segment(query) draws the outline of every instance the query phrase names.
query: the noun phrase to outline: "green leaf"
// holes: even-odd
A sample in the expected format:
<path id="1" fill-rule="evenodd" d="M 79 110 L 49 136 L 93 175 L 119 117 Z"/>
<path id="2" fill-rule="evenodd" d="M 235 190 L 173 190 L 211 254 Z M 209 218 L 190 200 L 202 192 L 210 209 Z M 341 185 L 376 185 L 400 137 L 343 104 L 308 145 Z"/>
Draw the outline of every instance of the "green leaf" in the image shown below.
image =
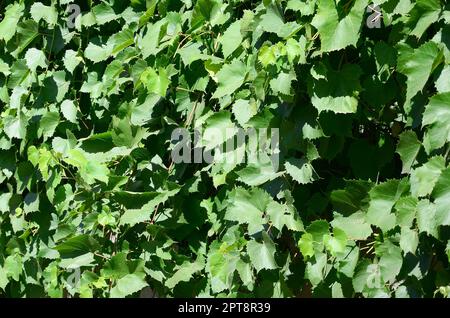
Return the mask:
<path id="1" fill-rule="evenodd" d="M 191 29 L 195 29 L 202 25 L 205 22 L 211 22 L 219 15 L 221 15 L 221 11 L 220 8 L 221 2 L 217 0 L 198 0 L 195 5 L 192 12 L 191 25 Z"/>
<path id="2" fill-rule="evenodd" d="M 213 114 L 206 120 L 206 124 L 202 136 L 202 146 L 204 146 L 206 151 L 213 149 L 221 145 L 225 142 L 230 138 L 235 135 L 236 131 L 236 126 L 231 120 L 231 116 L 230 112 L 226 111 L 221 111 Z"/>
<path id="3" fill-rule="evenodd" d="M 418 139 L 416 133 L 413 131 L 405 131 L 400 135 L 400 139 L 397 148 L 397 152 L 400 156 L 403 163 L 402 173 L 409 173 L 414 163 L 419 152 L 421 147 L 421 143 Z"/>
<path id="4" fill-rule="evenodd" d="M 247 243 L 247 252 L 250 258 L 251 263 L 256 270 L 258 272 L 264 269 L 274 269 L 278 268 L 274 256 L 276 250 L 275 246 L 273 242 L 267 234 L 264 231 L 262 235 L 263 237 L 263 241 L 262 243 L 252 240 Z"/>
<path id="5" fill-rule="evenodd" d="M 401 228 L 400 241 L 400 246 L 404 252 L 405 253 L 410 253 L 415 254 L 416 251 L 418 246 L 419 240 L 418 234 L 416 230 L 411 230 L 411 229 L 407 227 L 403 227 Z"/>
<path id="6" fill-rule="evenodd" d="M 290 158 L 285 164 L 286 172 L 297 182 L 301 184 L 306 184 L 311 183 L 318 179 L 317 173 L 315 171 L 312 165 L 304 158 L 300 159 L 294 158 Z"/>
<path id="7" fill-rule="evenodd" d="M 432 23 L 437 22 L 440 16 L 441 12 L 441 6 L 439 0 L 417 0 L 412 10 L 411 10 L 409 19 L 407 23 L 408 28 L 412 29 L 410 33 L 418 38 L 422 37 L 423 33 L 429 28 Z"/>
<path id="8" fill-rule="evenodd" d="M 447 244 L 446 249 L 447 256 L 450 261 L 450 240 Z"/>
<path id="9" fill-rule="evenodd" d="M 126 48 L 133 44 L 134 44 L 134 35 L 132 30 L 130 29 L 125 29 L 115 34 L 108 39 L 107 46 L 112 48 L 111 55 L 115 56 L 116 55 Z"/>
<path id="10" fill-rule="evenodd" d="M 239 99 L 237 100 L 236 100 L 232 107 L 232 111 L 236 119 L 240 126 L 244 127 L 247 122 L 255 115 L 257 114 L 257 104 L 253 101 Z"/>
<path id="11" fill-rule="evenodd" d="M 94 252 L 95 250 L 99 248 L 99 244 L 94 238 L 87 234 L 82 234 L 77 236 L 70 238 L 59 244 L 54 248 L 58 251 L 62 258 L 72 258 L 80 256 L 90 252 Z"/>
<path id="12" fill-rule="evenodd" d="M 327 111 L 331 111 L 335 113 L 341 113 L 345 114 L 350 113 L 357 112 L 358 102 L 357 96 L 360 89 L 359 78 L 363 72 L 358 65 L 350 64 L 345 64 L 341 70 L 336 71 L 329 68 L 322 64 L 316 64 L 311 70 L 311 77 L 308 83 L 308 92 L 311 98 L 312 103 L 319 112 Z"/>
<path id="13" fill-rule="evenodd" d="M 248 191 L 243 188 L 237 187 L 230 194 L 230 204 L 225 213 L 225 220 L 236 221 L 240 224 L 249 224 L 249 234 L 254 234 L 262 229 L 262 224 L 264 223 L 263 216 L 267 206 L 272 200 L 270 196 L 264 190 L 257 188 Z"/>
<path id="14" fill-rule="evenodd" d="M 236 270 L 238 261 L 240 261 L 239 252 L 235 250 L 230 246 L 226 243 L 221 244 L 215 240 L 211 245 L 206 266 L 207 271 L 211 274 L 211 287 L 214 293 L 219 293 L 226 289 L 231 289 L 234 275 L 234 273 Z"/>
<path id="15" fill-rule="evenodd" d="M 273 165 L 268 156 L 264 156 L 260 155 L 266 159 L 262 161 L 264 162 L 252 163 L 248 164 L 246 167 L 236 172 L 238 176 L 239 174 L 238 180 L 248 185 L 253 186 L 258 186 L 263 184 L 269 181 L 271 181 L 282 175 L 282 172 L 276 172 Z"/>
<path id="16" fill-rule="evenodd" d="M 405 179 L 402 180 L 390 180 L 375 186 L 369 193 L 370 199 L 369 207 L 367 213 L 366 218 L 368 222 L 379 227 L 384 233 L 396 226 L 396 214 L 391 213 L 394 205 L 400 197 L 408 188 L 408 186 Z"/>
<path id="17" fill-rule="evenodd" d="M 438 79 L 436 80 L 435 85 L 436 88 L 439 93 L 441 93 L 450 92 L 450 83 L 448 80 L 448 79 L 450 76 L 450 65 L 446 65 L 441 72 L 441 73 Z"/>
<path id="18" fill-rule="evenodd" d="M 66 50 L 65 53 L 63 60 L 64 65 L 67 70 L 71 73 L 73 73 L 73 72 L 78 65 L 79 65 L 82 60 L 80 56 L 78 56 L 78 52 L 71 50 Z"/>
<path id="19" fill-rule="evenodd" d="M 128 224 L 132 226 L 140 222 L 143 222 L 150 219 L 150 218 L 153 213 L 155 207 L 163 203 L 176 194 L 181 190 L 177 187 L 176 189 L 160 192 L 162 193 L 151 193 L 151 199 L 147 202 L 139 209 L 132 209 L 128 210 L 121 216 L 120 220 L 120 224 Z"/>
<path id="20" fill-rule="evenodd" d="M 259 25 L 264 31 L 268 32 L 272 32 L 276 34 L 282 38 L 286 38 L 300 29 L 300 26 L 296 22 L 292 22 L 284 23 L 284 19 L 281 13 L 276 5 L 272 4 L 266 7 L 266 13 L 261 16 L 261 20 Z"/>
<path id="21" fill-rule="evenodd" d="M 67 269 L 72 269 L 79 268 L 83 266 L 87 266 L 91 267 L 95 265 L 96 264 L 92 264 L 95 262 L 94 255 L 94 254 L 90 252 L 73 258 L 68 258 L 62 259 L 59 265 L 61 267 Z"/>
<path id="22" fill-rule="evenodd" d="M 133 272 L 134 271 L 130 271 L 129 265 L 127 261 L 127 254 L 124 252 L 119 252 L 108 260 L 103 267 L 101 271 L 101 275 L 106 278 L 114 279 L 118 279 L 123 277 Z"/>
<path id="23" fill-rule="evenodd" d="M 85 182 L 89 184 L 93 184 L 96 180 L 106 183 L 108 183 L 109 177 L 108 177 L 110 172 L 107 166 L 96 161 L 88 161 L 86 164 L 81 167 L 80 172 L 81 175 Z"/>
<path id="24" fill-rule="evenodd" d="M 424 146 L 428 154 L 434 150 L 443 147 L 448 142 L 450 142 L 450 125 L 448 124 L 450 119 L 450 110 L 448 106 L 450 102 L 450 92 L 439 94 L 432 97 L 425 109 L 422 122 L 423 127 L 428 127 L 424 139 Z"/>
<path id="25" fill-rule="evenodd" d="M 230 25 L 219 40 L 219 41 L 222 45 L 222 51 L 225 58 L 226 58 L 230 55 L 241 45 L 242 41 L 242 39 L 240 21 L 235 21 Z"/>
<path id="26" fill-rule="evenodd" d="M 89 43 L 84 52 L 84 56 L 88 59 L 96 63 L 103 61 L 109 58 L 112 53 L 113 48 L 111 46 L 101 45 L 97 45 L 93 43 Z"/>
<path id="27" fill-rule="evenodd" d="M 20 18 L 22 17 L 25 6 L 23 3 L 19 3 L 15 2 L 14 4 L 11 4 L 6 7 L 4 12 L 5 12 L 3 20 L 0 23 L 0 38 L 6 42 L 8 42 L 14 35 L 16 31 Z"/>
<path id="28" fill-rule="evenodd" d="M 298 243 L 298 244 L 300 251 L 305 258 L 312 257 L 314 256 L 314 245 L 313 236 L 309 233 L 304 233 L 301 237 Z"/>
<path id="29" fill-rule="evenodd" d="M 296 79 L 295 74 L 291 72 L 292 73 L 281 73 L 275 78 L 270 81 L 270 86 L 275 94 L 279 94 L 280 93 L 286 95 L 291 95 L 291 85 L 292 81 Z"/>
<path id="30" fill-rule="evenodd" d="M 422 166 L 415 169 L 411 172 L 411 192 L 414 196 L 418 198 L 423 197 L 428 195 L 432 192 L 435 185 L 443 169 L 445 169 L 445 162 L 444 158 L 440 156 L 437 156 L 432 158 Z"/>
<path id="31" fill-rule="evenodd" d="M 39 34 L 39 29 L 38 25 L 35 21 L 31 20 L 26 20 L 26 21 L 19 23 L 17 31 L 15 50 L 10 54 L 17 58 L 33 41 Z"/>
<path id="32" fill-rule="evenodd" d="M 344 252 L 346 247 L 347 241 L 348 239 L 346 233 L 342 230 L 338 228 L 334 228 L 333 231 L 333 235 L 326 234 L 323 238 L 323 241 L 325 246 L 328 251 L 330 251 L 331 255 L 335 256 Z"/>
<path id="33" fill-rule="evenodd" d="M 380 258 L 378 263 L 380 267 L 381 273 L 382 278 L 384 282 L 393 282 L 400 271 L 403 263 L 403 260 L 400 247 L 395 245 L 389 241 L 386 241 L 381 244 L 375 246 L 375 252 Z"/>
<path id="34" fill-rule="evenodd" d="M 308 262 L 306 267 L 305 274 L 305 278 L 309 279 L 309 280 L 313 286 L 316 286 L 324 280 L 324 276 L 327 274 L 323 272 L 327 263 L 327 258 L 326 254 L 322 253 L 318 253 L 320 254 L 316 254 L 315 259 L 313 262 Z"/>
<path id="35" fill-rule="evenodd" d="M 418 199 L 411 196 L 406 196 L 408 197 L 403 197 L 398 200 L 395 205 L 395 209 L 397 218 L 398 225 L 407 227 L 411 227 L 416 216 L 417 209 Z"/>
<path id="36" fill-rule="evenodd" d="M 64 100 L 61 105 L 61 111 L 64 117 L 68 120 L 73 123 L 78 123 L 77 116 L 77 109 L 73 101 L 69 100 Z"/>
<path id="37" fill-rule="evenodd" d="M 51 26 L 55 25 L 57 22 L 58 17 L 58 13 L 53 5 L 51 6 L 46 6 L 39 2 L 35 3 L 31 6 L 30 11 L 32 17 L 34 21 L 38 22 L 42 19 L 46 22 Z"/>
<path id="38" fill-rule="evenodd" d="M 5 272 L 7 277 L 11 277 L 14 281 L 19 281 L 21 275 L 23 271 L 22 264 L 23 261 L 21 256 L 19 254 L 15 254 L 13 255 L 9 255 L 9 256 L 5 258 L 4 262 L 3 269 Z"/>
<path id="39" fill-rule="evenodd" d="M 130 148 L 134 148 L 146 135 L 146 131 L 140 127 L 133 126 L 130 124 L 128 119 L 119 120 L 118 118 L 113 118 L 112 126 L 113 124 L 113 130 L 111 135 L 113 141 L 116 146 L 124 146 Z"/>
<path id="40" fill-rule="evenodd" d="M 437 237 L 438 235 L 437 228 L 438 226 L 436 220 L 436 205 L 428 200 L 424 199 L 418 202 L 417 209 L 417 222 L 418 228 L 421 233 L 424 232 L 432 236 Z"/>
<path id="41" fill-rule="evenodd" d="M 247 69 L 245 64 L 238 60 L 234 60 L 231 64 L 224 65 L 216 75 L 217 77 L 218 86 L 212 97 L 213 98 L 219 98 L 234 93 L 244 82 L 247 73 Z"/>
<path id="42" fill-rule="evenodd" d="M 436 183 L 432 193 L 432 197 L 434 198 L 434 202 L 436 206 L 436 224 L 443 225 L 450 225 L 450 211 L 448 207 L 450 206 L 450 168 L 445 168 L 447 169 L 443 170 L 439 178 Z"/>
<path id="43" fill-rule="evenodd" d="M 140 79 L 144 85 L 147 89 L 149 93 L 154 93 L 164 97 L 169 86 L 170 80 L 167 73 L 165 69 L 161 68 L 160 67 L 157 73 L 153 68 L 149 67 L 142 73 Z"/>
<path id="44" fill-rule="evenodd" d="M 2 60 L 1 58 L 0 60 L 0 73 L 5 74 L 3 75 L 8 76 L 10 73 L 10 69 L 9 65 Z"/>
<path id="45" fill-rule="evenodd" d="M 105 3 L 102 3 L 97 5 L 92 8 L 92 12 L 94 13 L 95 19 L 98 25 L 102 25 L 108 22 L 115 20 L 117 17 L 112 7 Z"/>
<path id="46" fill-rule="evenodd" d="M 178 283 L 182 282 L 186 282 L 190 281 L 193 275 L 203 269 L 205 265 L 204 259 L 200 258 L 194 262 L 190 262 L 186 261 L 181 265 L 176 267 L 176 271 L 173 276 L 166 280 L 165 285 L 166 287 L 171 289 L 175 287 Z"/>
<path id="47" fill-rule="evenodd" d="M 43 138 L 51 137 L 54 133 L 54 132 L 60 121 L 60 117 L 58 112 L 47 112 L 42 117 L 39 123 L 39 127 L 38 132 L 39 135 L 45 137 Z"/>
<path id="48" fill-rule="evenodd" d="M 118 280 L 116 284 L 111 290 L 110 298 L 122 298 L 137 292 L 148 286 L 147 282 L 145 280 L 142 275 L 132 274 L 128 274 Z"/>
<path id="49" fill-rule="evenodd" d="M 25 115 L 24 116 L 21 112 L 17 117 L 7 116 L 3 121 L 4 127 L 4 131 L 9 138 L 25 139 L 26 135 L 28 122 L 28 120 Z"/>
<path id="50" fill-rule="evenodd" d="M 45 68 L 47 65 L 46 58 L 43 52 L 40 50 L 33 48 L 29 48 L 31 49 L 28 49 L 25 55 L 25 59 L 28 67 L 33 71 L 34 73 L 39 65 L 41 68 Z"/>
<path id="51" fill-rule="evenodd" d="M 9 207 L 9 201 L 11 198 L 13 194 L 11 193 L 4 193 L 0 194 L 0 212 L 9 212 L 10 208 Z"/>
<path id="52" fill-rule="evenodd" d="M 327 221 L 323 220 L 316 220 L 311 223 L 307 228 L 307 233 L 308 233 L 312 234 L 313 238 L 313 240 L 318 248 L 319 251 L 321 251 L 323 246 L 322 246 L 324 236 L 329 234 L 329 225 Z"/>
<path id="53" fill-rule="evenodd" d="M 406 102 L 410 101 L 418 92 L 422 91 L 432 72 L 440 62 L 442 57 L 442 51 L 436 43 L 432 42 L 428 42 L 415 49 L 413 49 L 405 45 L 399 47 L 398 65 L 398 71 L 406 76 L 407 76 L 407 85 Z"/>
<path id="54" fill-rule="evenodd" d="M 356 46 L 359 37 L 365 10 L 368 4 L 368 0 L 356 0 L 348 13 L 344 18 L 340 19 L 340 15 L 338 11 L 337 5 L 334 1 L 328 0 L 319 0 L 317 12 L 312 21 L 312 25 L 318 30 L 321 41 L 321 52 L 327 52 L 340 50 L 348 46 Z"/>
<path id="55" fill-rule="evenodd" d="M 0 269 L 0 289 L 2 289 L 4 291 L 9 282 L 6 272 L 1 266 Z"/>
<path id="56" fill-rule="evenodd" d="M 153 24 L 149 23 L 147 26 L 147 31 L 142 40 L 140 44 L 142 48 L 142 53 L 144 59 L 152 55 L 156 54 L 162 49 L 158 46 L 160 38 L 160 31 L 163 26 L 166 22 L 164 20 L 160 20 Z"/>
<path id="57" fill-rule="evenodd" d="M 358 212 L 347 217 L 343 217 L 342 215 L 335 213 L 333 220 L 331 224 L 334 228 L 338 228 L 344 231 L 348 238 L 354 240 L 366 240 L 372 233 L 371 225 L 366 222 L 364 213 Z"/>
<path id="58" fill-rule="evenodd" d="M 282 204 L 275 201 L 271 201 L 268 205 L 266 209 L 267 214 L 272 225 L 274 227 L 280 231 L 282 231 L 284 226 L 291 231 L 295 231 L 299 232 L 304 230 L 303 224 L 295 208 L 290 203 Z"/>

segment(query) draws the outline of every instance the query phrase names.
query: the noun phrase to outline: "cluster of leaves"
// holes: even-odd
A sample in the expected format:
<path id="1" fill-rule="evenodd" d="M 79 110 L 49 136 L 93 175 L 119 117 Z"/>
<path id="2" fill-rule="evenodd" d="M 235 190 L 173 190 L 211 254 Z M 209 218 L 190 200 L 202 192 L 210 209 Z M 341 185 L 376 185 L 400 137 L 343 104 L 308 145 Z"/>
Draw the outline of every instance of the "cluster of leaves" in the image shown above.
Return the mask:
<path id="1" fill-rule="evenodd" d="M 368 28 L 366 22 L 374 17 L 369 0 L 81 0 L 18 0 L 1 2 L 0 51 L 0 297 L 123 297 L 127 296 L 276 297 L 420 297 L 447 296 L 450 292 L 450 166 L 450 4 L 445 0 L 375 0 L 383 12 L 380 28 Z M 280 170 L 261 162 L 173 163 L 171 131 L 181 129 L 278 128 L 280 137 Z M 214 148 L 218 141 L 204 138 L 204 147 Z M 225 156 L 248 150 L 245 143 Z"/>

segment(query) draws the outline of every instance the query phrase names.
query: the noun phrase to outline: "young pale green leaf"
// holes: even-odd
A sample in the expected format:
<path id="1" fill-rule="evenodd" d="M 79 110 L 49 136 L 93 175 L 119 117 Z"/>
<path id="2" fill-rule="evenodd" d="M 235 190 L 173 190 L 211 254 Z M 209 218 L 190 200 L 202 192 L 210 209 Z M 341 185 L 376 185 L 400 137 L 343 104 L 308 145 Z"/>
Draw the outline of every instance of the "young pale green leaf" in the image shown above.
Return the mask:
<path id="1" fill-rule="evenodd" d="M 0 269 L 0 289 L 2 289 L 4 291 L 9 282 L 6 272 L 1 266 Z"/>
<path id="2" fill-rule="evenodd" d="M 159 68 L 158 73 L 154 68 L 149 67 L 140 75 L 140 80 L 144 85 L 147 89 L 149 93 L 154 93 L 164 97 L 169 86 L 170 82 L 167 72 L 164 68 Z"/>
<path id="3" fill-rule="evenodd" d="M 300 251 L 305 258 L 312 257 L 314 256 L 314 245 L 313 236 L 309 233 L 304 233 L 301 237 L 298 243 L 298 244 Z"/>
<path id="4" fill-rule="evenodd" d="M 342 230 L 338 228 L 334 228 L 333 231 L 333 235 L 327 234 L 323 237 L 323 242 L 326 248 L 331 254 L 331 255 L 335 256 L 344 252 L 345 250 L 348 239 L 346 233 Z"/>
<path id="5" fill-rule="evenodd" d="M 24 3 L 19 3 L 15 2 L 15 3 L 9 5 L 5 8 L 3 20 L 0 23 L 0 38 L 6 42 L 8 42 L 14 35 L 17 29 L 17 26 L 25 8 Z"/>

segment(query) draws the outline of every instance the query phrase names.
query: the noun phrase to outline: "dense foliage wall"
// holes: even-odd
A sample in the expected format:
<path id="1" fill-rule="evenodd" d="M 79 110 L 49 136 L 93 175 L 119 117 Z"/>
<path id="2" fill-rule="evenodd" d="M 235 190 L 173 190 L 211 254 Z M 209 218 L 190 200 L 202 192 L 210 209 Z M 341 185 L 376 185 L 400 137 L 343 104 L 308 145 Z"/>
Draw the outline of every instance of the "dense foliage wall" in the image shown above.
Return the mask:
<path id="1" fill-rule="evenodd" d="M 446 296 L 450 291 L 450 166 L 450 4 L 443 0 L 334 0 L 177 0 L 33 1 L 1 1 L 0 34 L 0 297 L 123 297 L 143 294 L 160 296 L 267 297 L 421 297 Z M 252 156 L 245 143 L 215 161 L 175 162 L 172 153 L 176 145 L 171 136 L 174 129 L 230 131 L 237 128 L 279 129 L 279 169 L 275 172 L 271 163 L 263 160 L 237 162 L 226 159 L 240 151 Z M 200 135 L 201 146 L 211 150 L 227 140 Z M 260 156 L 274 155 L 263 148 Z"/>

